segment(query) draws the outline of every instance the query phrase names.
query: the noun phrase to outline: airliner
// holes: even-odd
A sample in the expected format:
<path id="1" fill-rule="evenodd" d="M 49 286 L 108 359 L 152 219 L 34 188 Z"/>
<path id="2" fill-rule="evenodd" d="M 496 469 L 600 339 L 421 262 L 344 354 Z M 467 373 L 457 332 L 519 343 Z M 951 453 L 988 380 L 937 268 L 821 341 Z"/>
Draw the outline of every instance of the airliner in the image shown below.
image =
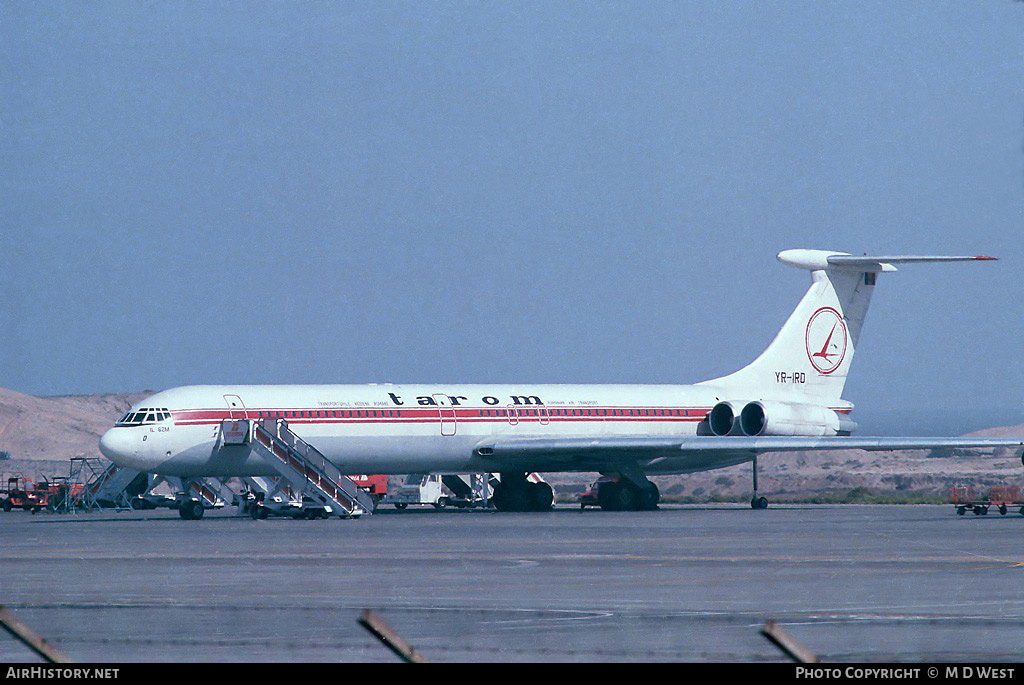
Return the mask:
<path id="1" fill-rule="evenodd" d="M 210 385 L 179 387 L 157 393 L 134 405 L 100 440 L 100 451 L 114 463 L 147 472 L 180 477 L 273 475 L 277 472 L 265 455 L 244 445 L 225 445 L 225 421 L 281 421 L 345 473 L 500 473 L 492 502 L 502 511 L 544 511 L 553 507 L 552 487 L 527 475 L 536 472 L 598 472 L 610 476 L 601 493 L 601 507 L 614 510 L 648 510 L 656 508 L 661 495 L 648 475 L 693 473 L 751 462 L 755 510 L 768 506 L 757 490 L 757 456 L 773 452 L 849 449 L 893 451 L 944 448 L 1024 448 L 1024 439 L 854 437 L 853 405 L 841 397 L 878 275 L 904 264 L 994 260 L 986 256 L 861 256 L 840 252 L 800 249 L 779 252 L 778 261 L 810 272 L 810 287 L 772 342 L 752 363 L 729 375 L 690 385 L 377 384 L 361 385 Z"/>

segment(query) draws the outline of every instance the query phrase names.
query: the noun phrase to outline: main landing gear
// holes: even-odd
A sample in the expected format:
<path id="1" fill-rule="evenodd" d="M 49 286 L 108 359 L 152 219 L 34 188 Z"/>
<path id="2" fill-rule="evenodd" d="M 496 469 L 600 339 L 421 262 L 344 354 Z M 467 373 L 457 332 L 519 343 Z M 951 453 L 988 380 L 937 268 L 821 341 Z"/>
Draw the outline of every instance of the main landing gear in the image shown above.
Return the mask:
<path id="1" fill-rule="evenodd" d="M 612 511 L 649 511 L 657 509 L 660 498 L 660 493 L 656 485 L 650 481 L 638 466 L 634 464 L 624 464 L 618 474 L 618 478 L 606 476 L 598 481 L 597 503 L 603 510 Z"/>
<path id="2" fill-rule="evenodd" d="M 752 509 L 768 509 L 768 500 L 764 497 L 759 497 L 758 494 L 757 465 L 757 457 L 756 454 L 753 458 L 752 466 L 753 486 L 753 496 L 750 503 Z"/>
<path id="3" fill-rule="evenodd" d="M 506 473 L 502 472 L 500 483 L 495 485 L 491 500 L 498 511 L 522 512 L 535 511 L 548 511 L 552 509 L 554 500 L 553 490 L 550 485 L 544 482 L 531 482 L 527 480 L 527 474 L 519 472 Z"/>
<path id="4" fill-rule="evenodd" d="M 644 485 L 640 486 L 625 478 L 621 478 L 618 482 L 610 481 L 600 483 L 598 493 L 598 504 L 603 510 L 614 511 L 649 511 L 656 510 L 660 499 L 660 493 L 657 487 L 653 482 L 647 481 Z"/>

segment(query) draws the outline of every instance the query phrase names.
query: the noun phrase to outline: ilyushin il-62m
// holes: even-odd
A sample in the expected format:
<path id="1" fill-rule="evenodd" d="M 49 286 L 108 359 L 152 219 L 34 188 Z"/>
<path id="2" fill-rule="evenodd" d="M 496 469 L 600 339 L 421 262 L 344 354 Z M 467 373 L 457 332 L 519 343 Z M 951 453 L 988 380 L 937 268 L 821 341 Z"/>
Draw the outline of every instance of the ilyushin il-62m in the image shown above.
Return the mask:
<path id="1" fill-rule="evenodd" d="M 771 452 L 845 449 L 896 450 L 1024 446 L 1022 439 L 856 437 L 851 404 L 841 397 L 877 278 L 901 264 L 992 260 L 982 256 L 857 256 L 844 253 L 801 249 L 780 252 L 780 262 L 810 272 L 810 287 L 768 348 L 750 364 L 727 376 L 689 385 L 239 385 L 178 387 L 155 394 L 137 404 L 100 438 L 100 451 L 115 463 L 142 471 L 180 477 L 280 475 L 287 468 L 301 471 L 324 502 L 341 495 L 335 482 L 342 473 L 497 473 L 492 502 L 501 511 L 543 511 L 553 507 L 552 487 L 527 475 L 537 472 L 600 472 L 613 477 L 601 489 L 600 506 L 615 510 L 655 509 L 660 493 L 648 475 L 692 473 L 751 462 L 754 488 L 753 508 L 768 506 L 757 490 L 757 458 Z"/>

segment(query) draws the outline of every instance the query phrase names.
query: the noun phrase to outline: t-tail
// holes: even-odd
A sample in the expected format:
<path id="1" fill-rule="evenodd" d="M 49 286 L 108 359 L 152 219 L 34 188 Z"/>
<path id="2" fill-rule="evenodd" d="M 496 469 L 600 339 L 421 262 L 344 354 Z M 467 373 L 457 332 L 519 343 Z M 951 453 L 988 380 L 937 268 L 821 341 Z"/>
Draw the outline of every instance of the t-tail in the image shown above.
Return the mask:
<path id="1" fill-rule="evenodd" d="M 853 405 L 841 399 L 878 274 L 897 271 L 895 264 L 994 260 L 987 256 L 859 256 L 830 251 L 795 249 L 780 252 L 777 257 L 782 263 L 812 272 L 810 288 L 767 349 L 749 365 L 727 376 L 703 382 L 701 386 L 714 386 L 720 401 L 709 415 L 708 428 L 713 434 L 778 435 L 844 435 L 857 427 L 847 417 Z"/>

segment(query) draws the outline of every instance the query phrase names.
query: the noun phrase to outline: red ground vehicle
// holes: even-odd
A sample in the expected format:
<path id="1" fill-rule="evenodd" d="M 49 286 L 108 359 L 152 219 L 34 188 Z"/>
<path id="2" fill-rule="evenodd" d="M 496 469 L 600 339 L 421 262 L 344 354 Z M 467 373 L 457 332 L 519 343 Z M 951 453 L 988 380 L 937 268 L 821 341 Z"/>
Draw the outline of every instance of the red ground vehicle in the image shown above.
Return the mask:
<path id="1" fill-rule="evenodd" d="M 74 503 L 84 492 L 84 486 L 79 483 L 71 483 L 68 477 L 53 477 L 37 482 L 35 488 L 30 492 L 36 496 L 38 502 L 49 511 L 69 512 L 74 507 Z"/>
<path id="2" fill-rule="evenodd" d="M 600 490 L 603 485 L 607 483 L 618 483 L 619 478 L 615 476 L 601 476 L 582 493 L 579 496 L 580 507 L 582 511 L 588 506 L 601 506 L 600 499 Z"/>
<path id="3" fill-rule="evenodd" d="M 44 509 L 51 511 L 68 511 L 72 508 L 73 496 L 82 493 L 83 486 L 79 484 L 70 484 L 68 478 L 60 477 L 45 479 L 33 483 L 21 477 L 12 477 L 7 480 L 6 490 L 0 490 L 0 508 L 8 512 L 17 508 L 30 511 L 34 513 Z"/>
<path id="4" fill-rule="evenodd" d="M 1010 506 L 1020 506 L 1020 513 L 1024 516 L 1024 498 L 1019 487 L 1015 486 L 994 486 L 990 489 L 989 498 L 991 505 L 997 507 L 1001 515 L 1006 514 Z"/>
<path id="5" fill-rule="evenodd" d="M 1024 496 L 1018 486 L 993 486 L 986 497 L 977 494 L 972 486 L 958 485 L 951 489 L 950 501 L 956 508 L 958 515 L 964 515 L 969 509 L 976 515 L 986 515 L 990 507 L 996 507 L 1001 515 L 1006 515 L 1010 507 L 1020 507 L 1020 513 L 1024 516 Z"/>
<path id="6" fill-rule="evenodd" d="M 20 508 L 35 513 L 47 505 L 45 499 L 41 502 L 33 487 L 31 482 L 19 477 L 9 477 L 7 483 L 7 487 L 0 505 L 4 511 L 8 512 L 15 508 Z"/>
<path id="7" fill-rule="evenodd" d="M 355 482 L 358 487 L 371 495 L 374 499 L 375 505 L 388 494 L 388 476 L 381 474 L 376 475 L 357 474 L 347 476 Z"/>

